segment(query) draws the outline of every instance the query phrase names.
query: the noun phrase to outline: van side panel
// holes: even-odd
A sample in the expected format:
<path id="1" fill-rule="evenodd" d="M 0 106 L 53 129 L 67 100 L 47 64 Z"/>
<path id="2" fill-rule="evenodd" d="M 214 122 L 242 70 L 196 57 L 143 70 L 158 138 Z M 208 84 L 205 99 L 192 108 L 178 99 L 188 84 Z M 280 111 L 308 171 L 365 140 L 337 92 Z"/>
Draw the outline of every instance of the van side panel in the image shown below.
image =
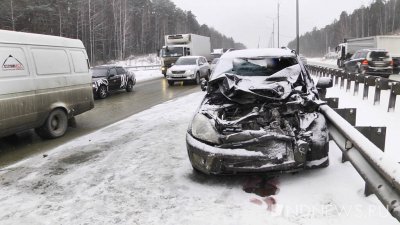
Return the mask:
<path id="1" fill-rule="evenodd" d="M 87 62 L 87 55 L 85 49 L 75 48 L 68 48 L 45 46 L 36 46 L 22 45 L 22 47 L 0 43 L 0 60 L 3 66 L 0 70 L 0 138 L 24 130 L 38 127 L 42 125 L 51 111 L 56 108 L 63 108 L 68 114 L 69 118 L 87 111 L 93 108 L 94 104 L 91 79 Z M 9 62 L 4 65 L 4 61 Z"/>
<path id="2" fill-rule="evenodd" d="M 1 63 L 0 76 L 0 136 L 2 136 L 15 133 L 25 127 L 34 125 L 38 118 L 36 113 L 35 96 L 35 86 L 30 73 L 31 69 L 28 63 L 28 56 L 26 48 L 14 45 L 4 45 L 0 44 L 0 59 Z"/>

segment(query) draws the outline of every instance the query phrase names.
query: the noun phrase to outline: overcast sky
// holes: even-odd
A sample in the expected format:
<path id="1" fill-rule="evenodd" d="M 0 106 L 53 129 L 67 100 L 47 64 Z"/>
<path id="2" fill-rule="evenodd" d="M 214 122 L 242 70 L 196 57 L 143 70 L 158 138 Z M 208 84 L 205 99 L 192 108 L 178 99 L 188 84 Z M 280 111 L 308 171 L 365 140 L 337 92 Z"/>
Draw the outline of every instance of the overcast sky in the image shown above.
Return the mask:
<path id="1" fill-rule="evenodd" d="M 219 31 L 228 36 L 232 36 L 235 40 L 243 43 L 250 48 L 256 48 L 260 42 L 260 47 L 266 47 L 270 43 L 272 30 L 272 18 L 277 18 L 277 6 L 278 0 L 172 0 L 177 6 L 187 11 L 191 10 L 197 17 L 198 21 L 202 24 L 204 23 L 215 28 Z M 300 34 L 313 30 L 313 27 L 321 28 L 339 18 L 341 12 L 346 11 L 349 13 L 363 5 L 367 5 L 373 0 L 299 0 L 300 4 Z M 279 0 L 280 4 L 280 46 L 286 46 L 288 42 L 294 39 L 296 35 L 296 26 L 295 22 L 296 0 Z M 275 43 L 277 44 L 276 36 Z"/>

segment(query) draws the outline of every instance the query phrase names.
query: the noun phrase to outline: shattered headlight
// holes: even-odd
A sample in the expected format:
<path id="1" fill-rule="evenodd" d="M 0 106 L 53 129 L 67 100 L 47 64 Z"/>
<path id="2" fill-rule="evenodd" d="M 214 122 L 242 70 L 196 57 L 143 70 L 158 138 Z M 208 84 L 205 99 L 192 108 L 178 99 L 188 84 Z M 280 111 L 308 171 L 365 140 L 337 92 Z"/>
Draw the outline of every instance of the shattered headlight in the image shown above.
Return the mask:
<path id="1" fill-rule="evenodd" d="M 215 144 L 220 144 L 219 135 L 215 128 L 214 122 L 201 113 L 197 113 L 192 122 L 192 126 L 191 128 L 192 134 L 194 137 L 203 141 Z"/>

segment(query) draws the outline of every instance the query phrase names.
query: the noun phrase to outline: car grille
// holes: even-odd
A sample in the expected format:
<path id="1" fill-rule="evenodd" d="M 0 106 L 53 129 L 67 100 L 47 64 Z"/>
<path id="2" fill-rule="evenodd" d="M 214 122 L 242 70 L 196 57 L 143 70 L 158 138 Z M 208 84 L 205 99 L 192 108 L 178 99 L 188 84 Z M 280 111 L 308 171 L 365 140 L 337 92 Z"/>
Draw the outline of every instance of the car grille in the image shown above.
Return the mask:
<path id="1" fill-rule="evenodd" d="M 172 71 L 173 74 L 183 74 L 187 71 Z"/>

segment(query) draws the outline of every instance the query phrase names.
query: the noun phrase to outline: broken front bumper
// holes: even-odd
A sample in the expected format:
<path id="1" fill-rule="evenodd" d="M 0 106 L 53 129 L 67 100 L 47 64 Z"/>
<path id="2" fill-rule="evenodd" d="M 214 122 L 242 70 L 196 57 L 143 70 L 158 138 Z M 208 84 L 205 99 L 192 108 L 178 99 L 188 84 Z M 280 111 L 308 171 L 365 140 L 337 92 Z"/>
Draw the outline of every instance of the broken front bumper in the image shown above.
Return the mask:
<path id="1" fill-rule="evenodd" d="M 304 165 L 297 162 L 293 159 L 289 159 L 277 164 L 271 163 L 271 159 L 260 152 L 250 151 L 242 149 L 224 149 L 211 146 L 195 139 L 191 134 L 187 133 L 186 141 L 189 158 L 193 167 L 202 172 L 208 174 L 225 174 L 248 173 L 260 173 L 269 172 L 273 173 L 278 172 L 280 173 L 293 172 L 304 169 Z"/>

